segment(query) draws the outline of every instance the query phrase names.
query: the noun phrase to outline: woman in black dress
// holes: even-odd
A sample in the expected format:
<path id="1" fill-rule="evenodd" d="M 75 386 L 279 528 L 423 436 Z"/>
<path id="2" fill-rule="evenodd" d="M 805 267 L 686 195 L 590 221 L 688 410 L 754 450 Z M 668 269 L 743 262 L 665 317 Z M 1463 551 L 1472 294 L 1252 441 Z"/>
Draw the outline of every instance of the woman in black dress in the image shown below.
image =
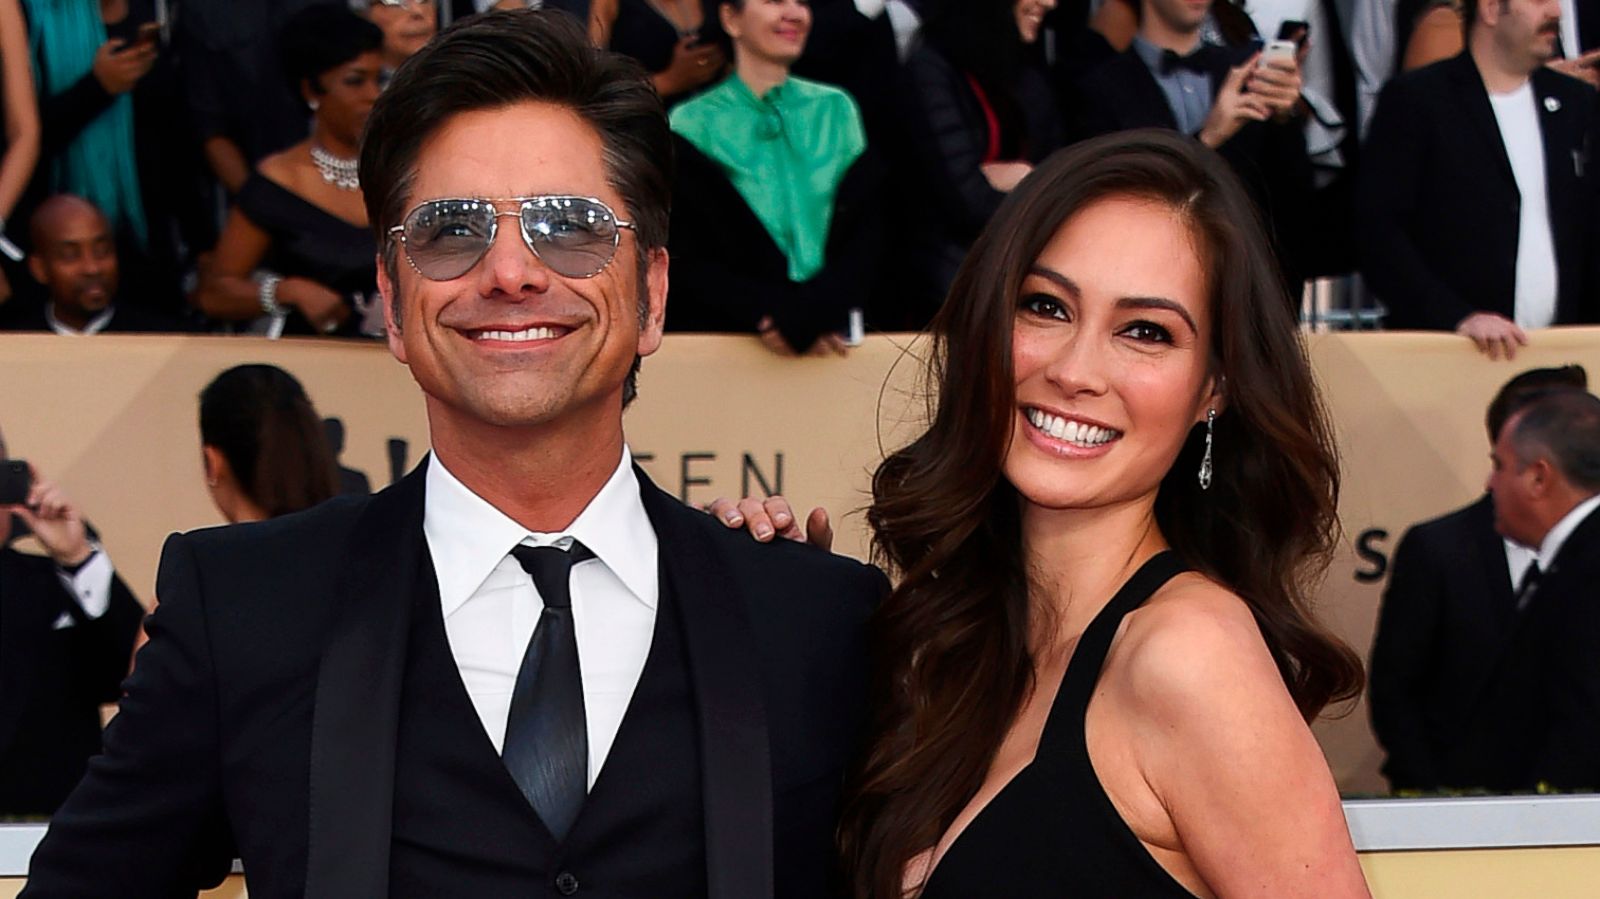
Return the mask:
<path id="1" fill-rule="evenodd" d="M 900 581 L 876 620 L 877 665 L 868 751 L 847 792 L 840 843 L 852 895 L 880 899 L 992 896 L 1152 897 L 1181 896 L 1365 897 L 1367 893 L 1330 772 L 1308 725 L 1326 705 L 1360 691 L 1360 661 L 1309 615 L 1310 586 L 1335 545 L 1338 470 L 1331 435 L 1259 221 L 1242 186 L 1221 158 L 1176 134 L 1134 131 L 1089 141 L 1046 161 L 1010 195 L 972 249 L 933 328 L 932 379 L 940 397 L 929 430 L 879 467 L 869 514 L 877 553 Z"/>
<path id="2" fill-rule="evenodd" d="M 357 149 L 362 128 L 380 89 L 382 32 L 369 21 L 342 7 L 312 6 L 288 20 L 282 36 L 285 69 L 313 114 L 310 138 L 262 161 L 242 188 L 200 285 L 199 306 L 212 319 L 244 323 L 248 330 L 269 335 L 322 333 L 349 336 L 376 333 L 381 322 L 381 303 L 377 302 L 375 252 L 357 176 Z"/>
<path id="3" fill-rule="evenodd" d="M 590 7 L 590 37 L 595 44 L 632 57 L 644 66 L 659 94 L 670 104 L 674 104 L 723 76 L 727 60 L 717 36 L 716 0 L 592 0 Z"/>

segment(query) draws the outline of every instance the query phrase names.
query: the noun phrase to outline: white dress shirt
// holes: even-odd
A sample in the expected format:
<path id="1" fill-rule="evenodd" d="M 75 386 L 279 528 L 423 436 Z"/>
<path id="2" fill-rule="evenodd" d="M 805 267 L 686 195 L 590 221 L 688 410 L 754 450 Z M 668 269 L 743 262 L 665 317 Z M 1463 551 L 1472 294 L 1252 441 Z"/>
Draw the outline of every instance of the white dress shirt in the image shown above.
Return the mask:
<path id="1" fill-rule="evenodd" d="M 1549 573 L 1555 559 L 1567 539 L 1584 520 L 1600 506 L 1600 494 L 1577 505 L 1551 528 L 1540 545 L 1537 560 L 1543 573 Z"/>
<path id="2" fill-rule="evenodd" d="M 1544 148 L 1536 98 L 1529 81 L 1506 94 L 1489 93 L 1489 97 L 1520 197 L 1518 240 L 1516 250 L 1513 310 L 1516 324 L 1526 330 L 1548 327 L 1554 322 L 1557 302 L 1558 274 L 1548 203 Z"/>
<path id="3" fill-rule="evenodd" d="M 436 457 L 429 460 L 425 483 L 424 535 L 436 572 L 447 639 L 461 677 L 485 731 L 497 751 L 502 750 L 513 690 L 522 660 L 544 606 L 531 578 L 509 552 L 516 545 L 569 547 L 576 538 L 597 556 L 573 566 L 569 581 L 585 706 L 589 753 L 588 784 L 591 789 L 603 765 L 644 668 L 652 640 L 659 597 L 657 538 L 644 511 L 630 453 L 625 448 L 615 472 L 570 527 L 558 534 L 531 533 L 460 483 Z"/>
<path id="4" fill-rule="evenodd" d="M 57 576 L 62 585 L 74 598 L 87 618 L 92 620 L 100 618 L 109 608 L 111 583 L 115 570 L 107 554 L 97 545 L 91 544 L 92 555 L 76 573 L 70 574 L 58 567 Z M 70 613 L 64 612 L 52 623 L 52 629 L 61 630 L 73 627 L 75 620 Z"/>
<path id="5" fill-rule="evenodd" d="M 54 333 L 64 336 L 86 336 L 98 334 L 108 327 L 115 313 L 115 306 L 109 306 L 89 320 L 81 330 L 75 328 L 60 321 L 54 313 L 54 302 L 46 305 L 45 315 L 48 326 Z"/>

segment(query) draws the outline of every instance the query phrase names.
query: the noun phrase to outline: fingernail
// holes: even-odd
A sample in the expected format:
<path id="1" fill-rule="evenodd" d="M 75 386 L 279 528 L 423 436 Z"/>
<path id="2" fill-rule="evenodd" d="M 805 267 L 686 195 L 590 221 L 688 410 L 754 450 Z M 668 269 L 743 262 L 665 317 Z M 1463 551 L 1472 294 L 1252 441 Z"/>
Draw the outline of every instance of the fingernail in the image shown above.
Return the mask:
<path id="1" fill-rule="evenodd" d="M 783 513 L 779 513 L 773 516 L 775 524 L 781 527 L 786 526 L 790 521 L 790 515 Z"/>
<path id="2" fill-rule="evenodd" d="M 765 539 L 771 536 L 773 532 L 773 530 L 771 526 L 763 524 L 756 527 L 756 536 L 761 539 Z"/>
<path id="3" fill-rule="evenodd" d="M 731 512 L 724 515 L 724 520 L 730 525 L 737 526 L 743 523 L 743 517 L 738 512 Z"/>

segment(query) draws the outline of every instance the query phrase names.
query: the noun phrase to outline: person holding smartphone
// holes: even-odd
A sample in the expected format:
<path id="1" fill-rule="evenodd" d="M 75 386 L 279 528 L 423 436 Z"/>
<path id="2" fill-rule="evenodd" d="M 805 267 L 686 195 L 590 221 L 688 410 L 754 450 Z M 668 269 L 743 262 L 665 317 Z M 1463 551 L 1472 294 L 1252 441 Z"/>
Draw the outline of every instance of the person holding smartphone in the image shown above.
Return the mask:
<path id="1" fill-rule="evenodd" d="M 100 750 L 100 705 L 116 701 L 144 611 L 117 574 L 71 499 L 27 462 L 9 459 L 0 437 L 0 619 L 0 650 L 9 660 L 0 671 L 0 815 L 51 815 L 81 778 L 89 758 Z M 7 545 L 24 531 L 31 533 L 45 555 L 18 552 Z"/>
<path id="2" fill-rule="evenodd" d="M 178 278 L 188 262 L 184 246 L 210 244 L 210 212 L 193 176 L 200 169 L 178 97 L 175 62 L 163 53 L 163 35 L 154 0 L 106 0 L 97 4 L 24 1 L 30 45 L 40 78 L 41 160 L 33 185 L 13 219 L 22 222 L 50 195 L 68 193 L 85 198 L 103 211 L 111 224 L 130 283 L 156 284 L 149 296 L 169 298 L 160 311 L 180 312 Z"/>

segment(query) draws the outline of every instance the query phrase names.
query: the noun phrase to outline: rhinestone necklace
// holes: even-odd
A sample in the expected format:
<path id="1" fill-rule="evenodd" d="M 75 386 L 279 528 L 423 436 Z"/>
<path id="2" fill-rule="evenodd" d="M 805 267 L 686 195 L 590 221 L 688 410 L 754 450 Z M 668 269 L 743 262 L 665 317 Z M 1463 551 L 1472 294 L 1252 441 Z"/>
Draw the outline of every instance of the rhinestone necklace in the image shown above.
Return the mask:
<path id="1" fill-rule="evenodd" d="M 341 190 L 358 191 L 360 187 L 358 173 L 360 161 L 356 158 L 341 158 L 316 145 L 312 145 L 310 149 L 311 157 L 323 180 Z"/>

